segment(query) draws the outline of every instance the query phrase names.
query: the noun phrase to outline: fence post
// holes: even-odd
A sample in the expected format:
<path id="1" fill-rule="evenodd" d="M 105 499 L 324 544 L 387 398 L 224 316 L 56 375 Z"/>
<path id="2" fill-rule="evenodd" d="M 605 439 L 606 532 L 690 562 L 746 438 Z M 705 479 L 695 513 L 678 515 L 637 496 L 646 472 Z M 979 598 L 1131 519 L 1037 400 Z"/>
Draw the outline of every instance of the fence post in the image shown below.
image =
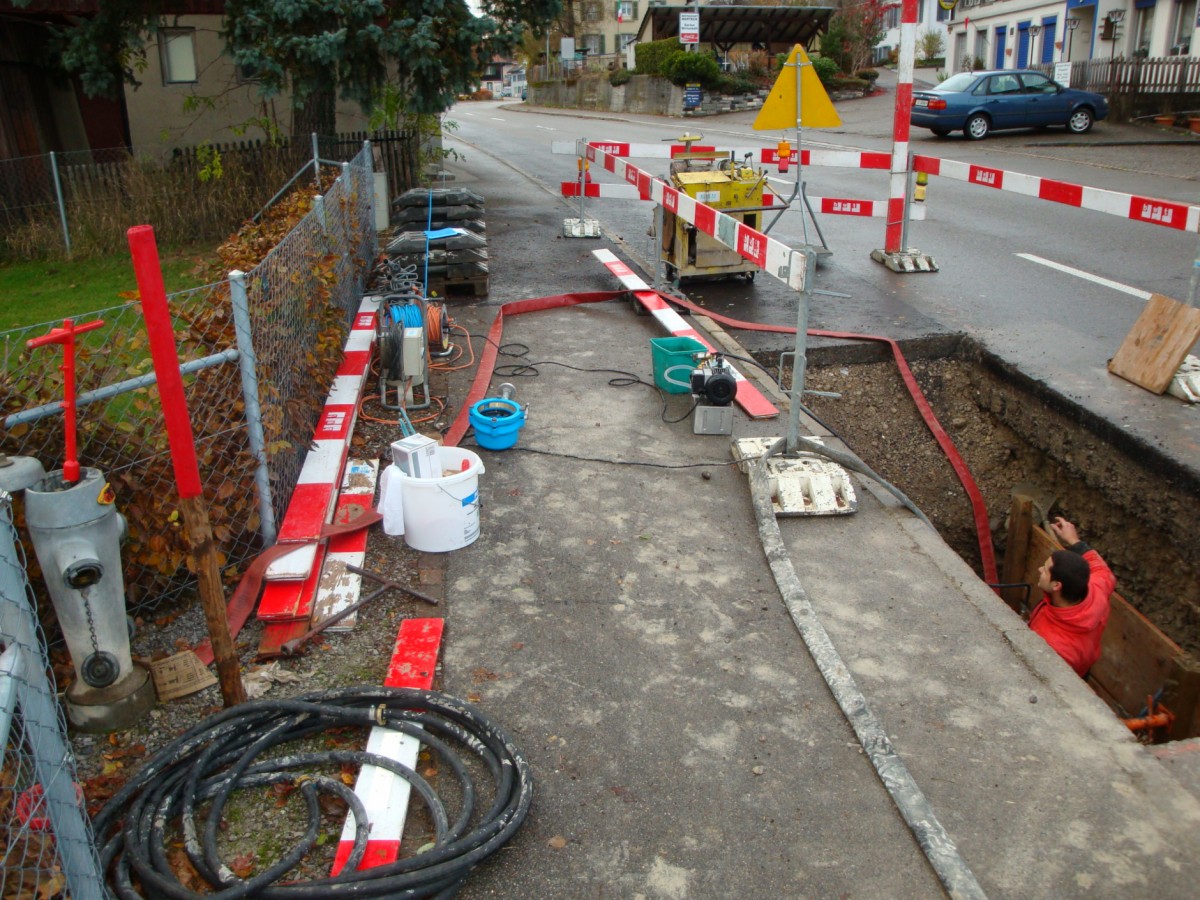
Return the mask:
<path id="1" fill-rule="evenodd" d="M 316 194 L 313 200 L 313 209 L 317 214 L 319 222 L 323 232 L 327 231 L 326 214 L 323 194 Z"/>
<path id="2" fill-rule="evenodd" d="M 256 367 L 257 359 L 253 346 L 253 334 L 244 272 L 234 269 L 229 274 L 230 289 L 237 345 L 239 350 L 239 366 L 250 450 L 256 461 L 255 481 L 260 517 L 260 532 L 264 547 L 274 545 L 277 535 L 261 411 Z"/>
<path id="3" fill-rule="evenodd" d="M 5 771 L 9 771 L 9 753 L 31 757 L 34 781 L 43 790 L 41 808 L 46 811 L 69 896 L 86 900 L 104 898 L 103 879 L 89 823 L 76 795 L 74 762 L 65 739 L 65 726 L 53 698 L 55 693 L 45 673 L 49 665 L 37 628 L 21 556 L 18 552 L 9 492 L 0 491 L 0 639 L 7 647 L 0 683 L 6 682 L 13 690 L 0 711 L 0 729 L 7 732 L 0 744 Z M 9 743 L 15 707 L 20 706 L 20 737 Z M 11 836 L 30 826 L 7 821 L 0 823 Z M 9 858 L 5 864 L 13 868 L 18 863 Z M 16 816 L 12 806 L 3 815 Z"/>
<path id="4" fill-rule="evenodd" d="M 57 161 L 56 153 L 52 150 L 49 154 L 52 174 L 66 251 L 68 258 L 72 257 L 72 249 L 66 210 Z"/>
<path id="5" fill-rule="evenodd" d="M 314 173 L 314 181 L 318 190 L 320 190 L 320 171 L 319 142 L 317 132 L 311 133 L 312 162 Z"/>

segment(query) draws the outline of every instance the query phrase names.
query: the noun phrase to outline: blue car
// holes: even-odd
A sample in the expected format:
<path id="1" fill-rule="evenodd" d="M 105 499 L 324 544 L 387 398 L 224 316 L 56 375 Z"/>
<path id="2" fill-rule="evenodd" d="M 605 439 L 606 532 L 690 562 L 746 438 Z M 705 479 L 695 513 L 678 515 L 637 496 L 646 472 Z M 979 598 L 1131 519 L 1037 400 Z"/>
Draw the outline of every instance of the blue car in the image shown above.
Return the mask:
<path id="1" fill-rule="evenodd" d="M 981 140 L 994 130 L 1064 126 L 1072 133 L 1083 134 L 1089 131 L 1094 122 L 1108 117 L 1108 103 L 1102 95 L 1063 87 L 1041 72 L 1026 70 L 999 70 L 957 73 L 930 90 L 914 90 L 910 121 L 912 125 L 930 129 L 934 135 L 941 137 L 960 129 L 968 140 Z"/>

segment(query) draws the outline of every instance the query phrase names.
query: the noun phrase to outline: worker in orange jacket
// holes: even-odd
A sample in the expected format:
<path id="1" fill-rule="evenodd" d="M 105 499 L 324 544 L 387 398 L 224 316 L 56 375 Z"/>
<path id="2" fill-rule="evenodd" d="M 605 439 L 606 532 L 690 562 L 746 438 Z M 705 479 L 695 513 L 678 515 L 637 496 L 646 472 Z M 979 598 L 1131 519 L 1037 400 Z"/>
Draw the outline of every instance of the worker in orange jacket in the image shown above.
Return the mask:
<path id="1" fill-rule="evenodd" d="M 1109 599 L 1116 585 L 1115 576 L 1099 554 L 1080 539 L 1075 525 L 1061 516 L 1050 522 L 1050 530 L 1067 549 L 1054 551 L 1040 568 L 1038 585 L 1044 595 L 1029 617 L 1029 627 L 1043 638 L 1081 677 L 1085 676 L 1100 655 L 1101 638 L 1109 616 Z"/>

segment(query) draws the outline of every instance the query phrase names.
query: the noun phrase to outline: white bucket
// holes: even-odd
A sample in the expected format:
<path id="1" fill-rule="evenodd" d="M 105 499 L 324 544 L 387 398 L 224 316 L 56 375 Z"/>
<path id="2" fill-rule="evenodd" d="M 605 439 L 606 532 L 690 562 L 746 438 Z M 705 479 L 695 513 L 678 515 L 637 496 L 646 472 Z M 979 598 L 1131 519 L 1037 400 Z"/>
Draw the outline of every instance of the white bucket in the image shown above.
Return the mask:
<path id="1" fill-rule="evenodd" d="M 476 540 L 480 532 L 478 476 L 485 471 L 482 461 L 473 451 L 453 447 L 439 446 L 438 453 L 441 470 L 454 473 L 435 478 L 412 478 L 400 471 L 392 474 L 400 481 L 403 509 L 404 535 L 406 543 L 414 549 L 429 552 L 442 552 L 462 548 Z"/>

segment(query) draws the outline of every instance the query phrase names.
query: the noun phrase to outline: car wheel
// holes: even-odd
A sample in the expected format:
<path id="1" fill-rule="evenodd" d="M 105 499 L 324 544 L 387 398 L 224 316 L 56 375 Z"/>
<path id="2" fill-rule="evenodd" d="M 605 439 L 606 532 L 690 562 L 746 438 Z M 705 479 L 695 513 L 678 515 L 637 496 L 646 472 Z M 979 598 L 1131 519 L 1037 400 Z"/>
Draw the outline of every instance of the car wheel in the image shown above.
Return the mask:
<path id="1" fill-rule="evenodd" d="M 1067 129 L 1074 134 L 1084 134 L 1090 131 L 1092 127 L 1094 119 L 1090 110 L 1086 108 L 1079 108 L 1073 112 L 1067 123 Z"/>
<path id="2" fill-rule="evenodd" d="M 931 128 L 930 130 L 934 136 L 941 138 L 941 137 L 945 137 L 950 134 L 950 129 L 942 128 Z"/>
<path id="3" fill-rule="evenodd" d="M 970 140 L 981 140 L 987 136 L 990 130 L 990 121 L 988 117 L 981 113 L 977 113 L 968 118 L 965 124 L 964 131 L 964 136 Z"/>

